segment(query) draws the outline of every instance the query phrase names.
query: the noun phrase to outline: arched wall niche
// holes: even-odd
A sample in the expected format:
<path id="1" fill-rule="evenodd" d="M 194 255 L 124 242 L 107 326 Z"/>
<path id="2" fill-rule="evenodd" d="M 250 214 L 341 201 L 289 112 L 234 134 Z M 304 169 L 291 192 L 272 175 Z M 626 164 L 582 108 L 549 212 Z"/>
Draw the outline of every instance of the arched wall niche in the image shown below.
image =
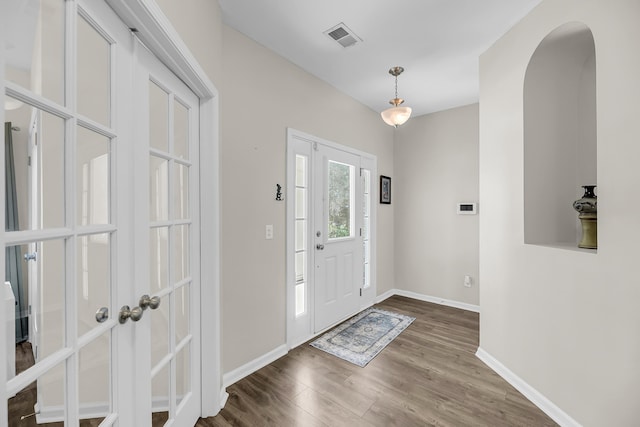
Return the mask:
<path id="1" fill-rule="evenodd" d="M 524 243 L 576 249 L 581 235 L 580 223 L 571 203 L 583 195 L 582 185 L 597 185 L 596 87 L 596 60 L 594 39 L 591 31 L 584 23 L 572 22 L 560 26 L 545 37 L 532 55 L 525 74 L 524 91 Z"/>

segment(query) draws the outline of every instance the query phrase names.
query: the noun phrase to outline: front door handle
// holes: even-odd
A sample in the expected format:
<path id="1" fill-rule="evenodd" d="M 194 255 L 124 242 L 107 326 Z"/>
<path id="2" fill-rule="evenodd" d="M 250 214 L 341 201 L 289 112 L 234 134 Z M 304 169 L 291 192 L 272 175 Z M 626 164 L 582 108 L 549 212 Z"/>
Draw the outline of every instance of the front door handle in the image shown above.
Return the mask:
<path id="1" fill-rule="evenodd" d="M 317 244 L 316 247 L 317 250 L 324 250 L 324 244 Z"/>

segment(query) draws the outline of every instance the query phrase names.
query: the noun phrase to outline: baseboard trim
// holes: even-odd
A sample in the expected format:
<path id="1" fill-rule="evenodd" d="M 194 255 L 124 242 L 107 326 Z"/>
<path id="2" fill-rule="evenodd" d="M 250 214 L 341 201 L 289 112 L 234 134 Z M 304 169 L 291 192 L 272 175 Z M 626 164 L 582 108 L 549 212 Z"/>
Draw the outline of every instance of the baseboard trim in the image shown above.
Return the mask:
<path id="1" fill-rule="evenodd" d="M 229 397 L 229 395 L 226 391 L 225 387 L 222 387 L 220 391 L 220 410 L 224 408 Z"/>
<path id="2" fill-rule="evenodd" d="M 426 295 L 399 289 L 392 289 L 382 294 L 376 299 L 376 303 L 379 303 L 392 296 L 396 295 L 410 298 L 423 301 L 460 309 L 478 313 L 480 312 L 480 306 L 447 299 L 443 298 Z"/>
<path id="3" fill-rule="evenodd" d="M 566 427 L 583 427 L 579 423 L 539 392 L 514 373 L 483 349 L 479 347 L 476 353 L 477 357 L 516 389 L 541 410 L 561 426 Z"/>
<path id="4" fill-rule="evenodd" d="M 236 382 L 278 359 L 288 353 L 287 345 L 283 344 L 263 355 L 223 375 L 223 384 L 224 388 L 228 387 Z"/>

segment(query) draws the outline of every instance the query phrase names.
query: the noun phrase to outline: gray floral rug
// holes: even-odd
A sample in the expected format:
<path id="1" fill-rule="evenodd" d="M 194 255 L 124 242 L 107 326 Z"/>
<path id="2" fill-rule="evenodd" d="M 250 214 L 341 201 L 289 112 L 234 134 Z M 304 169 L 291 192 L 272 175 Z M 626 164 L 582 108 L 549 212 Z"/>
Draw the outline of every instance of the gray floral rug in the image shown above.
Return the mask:
<path id="1" fill-rule="evenodd" d="M 416 318 L 375 308 L 369 308 L 341 324 L 309 344 L 314 347 L 336 356 L 359 366 L 364 367 L 394 339 L 413 322 Z"/>

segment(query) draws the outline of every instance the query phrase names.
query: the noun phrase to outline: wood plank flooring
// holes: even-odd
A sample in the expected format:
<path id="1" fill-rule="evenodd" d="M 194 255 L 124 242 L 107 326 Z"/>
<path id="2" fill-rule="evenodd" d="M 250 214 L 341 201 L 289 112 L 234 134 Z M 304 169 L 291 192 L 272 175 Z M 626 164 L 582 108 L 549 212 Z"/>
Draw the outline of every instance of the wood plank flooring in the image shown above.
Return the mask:
<path id="1" fill-rule="evenodd" d="M 557 426 L 554 422 L 478 359 L 474 356 L 479 340 L 479 314 L 395 296 L 380 303 L 377 307 L 416 317 L 415 321 L 363 369 L 305 344 L 294 349 L 287 355 L 227 388 L 230 396 L 225 407 L 217 416 L 198 420 L 198 427 L 231 426 L 446 426 L 537 426 Z"/>

